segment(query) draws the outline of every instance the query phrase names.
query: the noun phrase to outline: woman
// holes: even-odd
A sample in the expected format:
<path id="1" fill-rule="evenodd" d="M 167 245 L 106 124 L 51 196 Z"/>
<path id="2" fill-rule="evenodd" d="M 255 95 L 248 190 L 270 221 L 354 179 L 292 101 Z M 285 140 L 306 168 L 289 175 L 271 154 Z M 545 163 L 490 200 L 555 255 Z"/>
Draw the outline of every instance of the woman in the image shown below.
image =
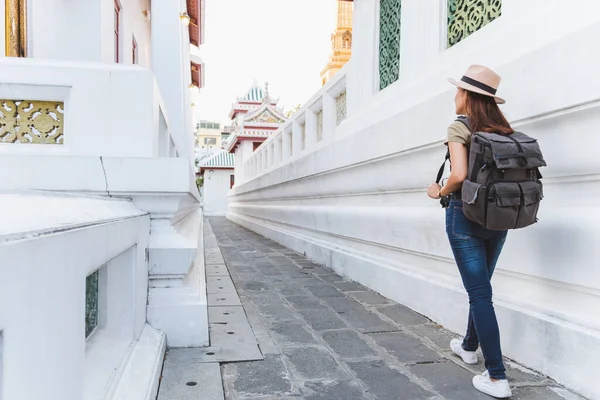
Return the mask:
<path id="1" fill-rule="evenodd" d="M 463 181 L 467 178 L 468 164 L 468 149 L 473 132 L 492 132 L 512 135 L 513 131 L 497 105 L 505 102 L 495 95 L 501 78 L 491 70 L 482 66 L 471 66 L 460 81 L 448 80 L 458 88 L 455 99 L 456 114 L 469 117 L 467 123 L 456 121 L 449 126 L 447 144 L 450 153 L 451 175 L 443 187 L 435 183 L 428 188 L 428 196 L 436 200 L 447 195 L 451 198 L 446 213 L 446 230 L 463 283 L 469 297 L 470 307 L 466 336 L 462 342 L 456 338 L 450 342 L 451 350 L 467 364 L 477 364 L 477 356 L 475 352 L 480 344 L 485 360 L 486 372 L 473 378 L 474 387 L 484 393 L 499 398 L 511 397 L 511 390 L 507 381 L 502 356 L 498 324 L 492 302 L 491 277 L 507 235 L 507 231 L 491 231 L 467 219 L 463 214 L 460 191 Z"/>

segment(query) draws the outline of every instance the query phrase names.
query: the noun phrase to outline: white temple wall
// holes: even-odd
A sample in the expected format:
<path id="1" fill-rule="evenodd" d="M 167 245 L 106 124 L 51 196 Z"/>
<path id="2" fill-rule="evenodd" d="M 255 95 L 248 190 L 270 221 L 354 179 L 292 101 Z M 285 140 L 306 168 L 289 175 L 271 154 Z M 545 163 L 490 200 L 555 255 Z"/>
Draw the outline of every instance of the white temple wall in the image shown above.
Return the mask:
<path id="1" fill-rule="evenodd" d="M 595 42 L 600 32 L 600 3 L 581 0 L 566 5 L 559 0 L 533 1 L 504 0 L 501 17 L 450 49 L 445 50 L 445 5 L 437 0 L 403 0 L 402 11 L 400 80 L 379 92 L 378 54 L 379 12 L 376 0 L 356 0 L 353 59 L 291 118 L 268 142 L 283 141 L 284 154 L 290 143 L 297 143 L 294 121 L 317 114 L 317 126 L 307 125 L 307 148 L 301 152 L 292 146 L 292 155 L 267 166 L 259 160 L 266 155 L 263 145 L 245 165 L 259 165 L 230 192 L 230 219 L 279 242 L 427 316 L 459 334 L 464 334 L 468 304 L 445 234 L 444 214 L 437 201 L 427 199 L 425 189 L 434 179 L 445 152 L 442 142 L 448 125 L 454 118 L 454 89 L 445 79 L 450 76 L 458 78 L 471 63 L 488 65 L 504 77 L 499 94 L 509 100 L 503 109 L 514 126 L 539 139 L 549 166 L 544 169 L 545 195 L 537 226 L 510 233 L 494 279 L 495 302 L 505 355 L 547 375 L 591 398 L 600 397 L 595 381 L 594 360 L 600 359 L 600 277 L 598 269 L 600 231 L 599 180 L 600 166 L 596 150 L 600 144 L 593 133 L 600 124 L 598 95 L 600 51 Z"/>

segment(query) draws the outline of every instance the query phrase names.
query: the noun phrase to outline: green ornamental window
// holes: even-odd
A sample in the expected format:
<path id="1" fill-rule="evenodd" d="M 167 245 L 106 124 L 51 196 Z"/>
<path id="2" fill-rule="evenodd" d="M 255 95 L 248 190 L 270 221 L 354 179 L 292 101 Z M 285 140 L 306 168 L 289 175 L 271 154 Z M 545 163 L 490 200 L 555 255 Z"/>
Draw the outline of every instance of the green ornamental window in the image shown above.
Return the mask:
<path id="1" fill-rule="evenodd" d="M 480 29 L 500 16 L 502 7 L 502 0 L 448 0 L 448 48 L 453 46 Z"/>
<path id="2" fill-rule="evenodd" d="M 87 338 L 94 331 L 98 324 L 98 283 L 99 271 L 95 271 L 86 278 L 86 288 L 85 311 L 85 337 Z"/>
<path id="3" fill-rule="evenodd" d="M 379 54 L 379 63 L 380 89 L 383 89 L 398 80 L 399 76 L 400 62 L 401 3 L 401 0 L 380 0 L 380 19 Z"/>

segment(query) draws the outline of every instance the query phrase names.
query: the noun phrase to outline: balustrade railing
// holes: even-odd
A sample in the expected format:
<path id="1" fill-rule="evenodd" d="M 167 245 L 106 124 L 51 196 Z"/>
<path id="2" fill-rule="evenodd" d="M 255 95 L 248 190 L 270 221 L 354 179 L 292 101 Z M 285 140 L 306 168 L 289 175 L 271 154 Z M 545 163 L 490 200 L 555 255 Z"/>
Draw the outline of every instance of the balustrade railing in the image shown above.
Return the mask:
<path id="1" fill-rule="evenodd" d="M 265 173 L 288 163 L 319 148 L 335 138 L 337 128 L 347 118 L 346 93 L 346 68 L 343 68 L 318 92 L 286 121 L 273 135 L 269 137 L 243 165 L 243 176 L 245 181 L 253 179 Z"/>

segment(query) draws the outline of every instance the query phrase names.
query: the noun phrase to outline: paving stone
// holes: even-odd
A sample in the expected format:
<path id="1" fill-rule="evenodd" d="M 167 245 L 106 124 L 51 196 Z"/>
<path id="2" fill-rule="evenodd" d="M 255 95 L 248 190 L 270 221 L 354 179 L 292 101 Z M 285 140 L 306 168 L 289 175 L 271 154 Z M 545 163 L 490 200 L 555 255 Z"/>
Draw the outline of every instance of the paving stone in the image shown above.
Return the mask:
<path id="1" fill-rule="evenodd" d="M 354 382 L 339 381 L 337 382 L 306 382 L 302 391 L 305 400 L 361 400 L 365 399 L 365 390 L 356 383 Z"/>
<path id="2" fill-rule="evenodd" d="M 396 304 L 390 306 L 378 307 L 377 310 L 391 319 L 395 322 L 403 326 L 424 324 L 430 321 L 425 317 L 400 304 Z"/>
<path id="3" fill-rule="evenodd" d="M 332 275 L 333 273 L 333 271 L 331 269 L 323 267 L 324 266 L 316 266 L 315 268 L 311 269 L 310 273 L 317 276 L 326 275 Z M 342 279 L 344 278 L 339 277 Z"/>
<path id="4" fill-rule="evenodd" d="M 322 336 L 329 346 L 340 356 L 346 358 L 359 358 L 371 356 L 375 356 L 376 352 L 363 340 L 360 337 L 355 331 L 347 330 L 341 330 L 339 331 L 331 331 L 323 332 Z"/>
<path id="5" fill-rule="evenodd" d="M 317 310 L 326 309 L 326 307 L 322 304 L 313 296 L 306 295 L 304 296 L 284 296 L 289 303 L 297 310 L 305 310 L 312 309 Z"/>
<path id="6" fill-rule="evenodd" d="M 391 368 L 382 361 L 378 361 L 360 362 L 349 362 L 348 364 L 360 380 L 368 386 L 370 394 L 374 395 L 376 399 L 383 400 L 399 399 L 406 400 L 421 400 L 433 398 L 433 393 L 426 391 L 420 386 L 410 381 L 408 377 L 398 371 Z"/>
<path id="7" fill-rule="evenodd" d="M 385 349 L 401 361 L 405 363 L 426 362 L 430 362 L 439 360 L 443 358 L 440 354 L 427 347 L 418 339 L 408 335 L 403 332 L 388 332 L 382 333 L 370 334 L 369 336 L 374 339 L 377 344 Z"/>
<path id="8" fill-rule="evenodd" d="M 303 346 L 301 347 L 286 347 L 282 349 L 283 353 L 291 366 L 291 369 L 305 379 L 347 379 L 351 377 L 344 371 L 341 368 L 333 357 L 325 348 L 317 347 L 311 347 Z"/>
<path id="9" fill-rule="evenodd" d="M 362 303 L 370 305 L 374 305 L 389 304 L 391 301 L 382 296 L 378 293 L 370 291 L 363 292 L 349 293 L 348 295 L 352 297 Z"/>
<path id="10" fill-rule="evenodd" d="M 224 274 L 229 275 L 227 272 L 227 267 L 223 264 L 217 264 L 215 265 L 206 265 L 205 269 L 208 276 L 213 276 L 216 274 Z"/>
<path id="11" fill-rule="evenodd" d="M 488 396 L 478 391 L 472 386 L 471 382 L 473 375 L 456 364 L 449 362 L 440 363 L 413 365 L 410 368 L 413 373 L 419 377 L 429 382 L 435 390 L 445 398 L 450 399 L 464 399 L 475 400 L 479 399 L 486 400 L 490 399 Z"/>
<path id="12" fill-rule="evenodd" d="M 453 338 L 457 338 L 458 336 L 449 331 L 442 328 L 438 325 L 434 324 L 427 324 L 423 325 L 409 326 L 407 329 L 414 333 L 418 336 L 427 338 L 433 343 L 441 350 L 449 350 L 450 342 Z"/>
<path id="13" fill-rule="evenodd" d="M 331 284 L 339 290 L 346 292 L 360 291 L 364 291 L 369 290 L 365 287 L 355 282 L 349 281 L 343 281 L 341 282 L 332 282 Z"/>
<path id="14" fill-rule="evenodd" d="M 275 322 L 293 321 L 298 320 L 299 316 L 297 312 L 290 307 L 282 304 L 256 304 L 259 312 L 263 320 Z"/>
<path id="15" fill-rule="evenodd" d="M 207 363 L 232 362 L 256 360 L 262 360 L 263 356 L 257 345 L 246 345 L 248 346 L 230 347 L 212 347 L 214 346 L 199 348 L 172 348 L 168 350 L 172 354 L 178 352 L 184 352 L 186 359 L 181 361 L 182 364 Z"/>
<path id="16" fill-rule="evenodd" d="M 365 309 L 356 309 L 349 312 L 338 312 L 341 318 L 345 320 L 350 326 L 363 333 L 382 332 L 387 332 L 398 331 L 397 327 L 383 320 L 377 315 Z"/>
<path id="17" fill-rule="evenodd" d="M 318 273 L 318 277 L 323 280 L 330 283 L 339 282 L 345 281 L 343 280 L 345 279 L 341 276 L 333 273 L 330 271 L 326 270 L 319 274 Z M 314 270 L 310 273 L 316 274 Z"/>
<path id="18" fill-rule="evenodd" d="M 304 324 L 298 323 L 291 323 L 275 323 L 270 326 L 270 330 L 272 333 L 273 340 L 277 343 L 281 345 L 319 344 L 318 342 L 308 330 L 304 326 Z"/>
<path id="19" fill-rule="evenodd" d="M 312 293 L 317 297 L 321 298 L 328 297 L 345 297 L 345 294 L 341 292 L 335 288 L 329 285 L 326 286 L 322 285 L 317 286 L 308 286 L 305 288 Z"/>
<path id="20" fill-rule="evenodd" d="M 365 311 L 367 310 L 365 306 L 352 299 L 348 297 L 330 297 L 321 299 L 336 312 L 347 313 L 364 310 Z"/>
<path id="21" fill-rule="evenodd" d="M 238 286 L 241 288 L 246 291 L 259 292 L 269 291 L 270 287 L 266 282 L 252 281 L 248 281 L 244 282 L 241 282 Z"/>
<path id="22" fill-rule="evenodd" d="M 308 275 L 304 277 L 300 277 L 291 279 L 287 278 L 287 280 L 292 282 L 304 288 L 311 286 L 328 286 L 330 285 L 326 282 L 322 281 L 313 276 Z"/>
<path id="23" fill-rule="evenodd" d="M 225 377 L 231 381 L 231 385 L 239 395 L 246 396 L 278 396 L 292 394 L 292 385 L 291 378 L 284 364 L 282 357 L 278 355 L 267 355 L 263 361 L 253 362 L 242 362 L 225 366 Z"/>
<path id="24" fill-rule="evenodd" d="M 218 347 L 236 347 L 257 344 L 254 333 L 247 320 L 246 321 L 223 324 L 210 324 L 209 327 L 210 340 L 211 346 Z"/>
<path id="25" fill-rule="evenodd" d="M 276 290 L 278 290 L 284 297 L 295 296 L 305 296 L 308 294 L 304 289 L 299 286 L 295 284 L 294 284 L 285 283 L 285 284 L 276 286 Z"/>
<path id="26" fill-rule="evenodd" d="M 312 328 L 317 331 L 325 330 L 347 328 L 346 324 L 339 318 L 337 314 L 327 309 L 323 309 L 317 310 L 308 309 L 306 310 L 300 310 L 298 311 Z"/>
<path id="27" fill-rule="evenodd" d="M 237 306 L 241 305 L 240 299 L 237 294 L 207 294 L 207 300 L 208 306 Z"/>
<path id="28" fill-rule="evenodd" d="M 209 323 L 231 323 L 235 322 L 246 321 L 247 317 L 243 307 L 241 306 L 230 306 L 218 307 L 212 306 L 208 307 L 209 319 Z"/>
<path id="29" fill-rule="evenodd" d="M 189 362 L 184 352 L 168 352 L 163 369 L 157 400 L 195 400 L 200 398 L 210 400 L 223 400 L 224 396 L 222 384 L 220 368 L 218 363 L 214 363 L 210 364 Z"/>
<path id="30" fill-rule="evenodd" d="M 244 282 L 266 282 L 264 276 L 258 273 L 236 273 L 231 277 L 232 281 L 236 284 Z"/>
<path id="31" fill-rule="evenodd" d="M 523 383 L 538 383 L 547 380 L 547 378 L 515 363 L 510 361 L 505 361 L 504 364 L 505 364 L 506 372 L 509 382 L 522 384 Z M 479 354 L 480 359 L 484 360 L 482 354 Z"/>
<path id="32" fill-rule="evenodd" d="M 223 282 L 207 283 L 206 294 L 236 294 L 237 292 L 235 287 L 232 281 L 229 277 L 221 277 L 222 281 Z M 217 277 L 209 277 L 212 278 L 219 278 Z"/>

